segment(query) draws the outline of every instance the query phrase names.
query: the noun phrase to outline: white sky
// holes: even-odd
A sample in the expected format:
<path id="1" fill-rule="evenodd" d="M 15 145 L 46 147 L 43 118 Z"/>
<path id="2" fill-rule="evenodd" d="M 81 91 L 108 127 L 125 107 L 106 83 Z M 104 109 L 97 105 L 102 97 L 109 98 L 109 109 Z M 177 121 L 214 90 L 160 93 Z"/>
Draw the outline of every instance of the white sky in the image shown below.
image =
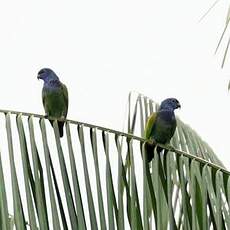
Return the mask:
<path id="1" fill-rule="evenodd" d="M 1 65 L 0 108 L 39 113 L 44 113 L 41 100 L 41 94 L 42 82 L 37 81 L 36 76 L 39 69 L 43 67 L 49 67 L 53 69 L 67 86 L 69 91 L 70 102 L 68 118 L 96 124 L 121 130 L 124 117 L 124 112 L 129 90 L 136 90 L 158 101 L 168 97 L 177 97 L 182 105 L 182 109 L 177 112 L 181 119 L 195 129 L 210 145 L 225 164 L 230 168 L 230 96 L 227 91 L 227 87 L 230 76 L 229 59 L 224 70 L 220 69 L 222 52 L 214 57 L 214 51 L 225 23 L 228 2 L 221 0 L 215 8 L 202 22 L 198 23 L 199 19 L 212 4 L 213 0 L 139 1 L 118 0 L 114 1 L 33 1 L 29 0 L 13 1 L 0 1 L 0 61 Z"/>

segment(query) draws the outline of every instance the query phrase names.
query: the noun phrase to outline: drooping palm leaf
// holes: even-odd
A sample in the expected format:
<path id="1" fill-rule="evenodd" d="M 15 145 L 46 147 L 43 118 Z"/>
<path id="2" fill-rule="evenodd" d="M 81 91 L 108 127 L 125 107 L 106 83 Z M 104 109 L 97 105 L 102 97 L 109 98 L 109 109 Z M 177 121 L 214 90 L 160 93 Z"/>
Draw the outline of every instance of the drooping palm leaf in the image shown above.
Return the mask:
<path id="1" fill-rule="evenodd" d="M 221 44 L 224 42 L 228 28 L 229 28 L 230 16 L 230 6 L 229 6 L 224 27 L 218 42 L 217 46 L 215 50 L 215 54 L 217 53 L 220 48 Z M 225 44 L 225 47 L 223 55 L 221 67 L 223 68 L 225 64 L 229 48 L 230 42 L 230 38 L 227 38 L 227 44 Z M 217 0 L 209 7 L 209 8 L 206 12 L 201 18 L 199 21 L 199 22 L 203 20 L 210 12 L 216 5 L 216 4 L 221 1 Z"/>
<path id="2" fill-rule="evenodd" d="M 18 229 L 151 229 L 228 229 L 230 225 L 229 205 L 230 197 L 230 174 L 210 148 L 191 128 L 178 119 L 178 127 L 172 142 L 172 147 L 160 146 L 169 150 L 167 154 L 163 153 L 159 155 L 154 150 L 154 157 L 150 165 L 146 161 L 144 152 L 145 139 L 141 138 L 147 116 L 157 108 L 157 104 L 142 95 L 129 95 L 129 111 L 127 131 L 121 132 L 76 121 L 68 120 L 66 124 L 66 131 L 63 138 L 59 138 L 57 122 L 54 122 L 54 130 L 42 115 L 0 110 L 0 114 L 7 114 L 0 117 L 1 136 L 0 143 L 1 148 L 0 159 L 0 229 L 9 229 L 13 222 Z M 9 219 L 9 213 L 15 216 Z"/>

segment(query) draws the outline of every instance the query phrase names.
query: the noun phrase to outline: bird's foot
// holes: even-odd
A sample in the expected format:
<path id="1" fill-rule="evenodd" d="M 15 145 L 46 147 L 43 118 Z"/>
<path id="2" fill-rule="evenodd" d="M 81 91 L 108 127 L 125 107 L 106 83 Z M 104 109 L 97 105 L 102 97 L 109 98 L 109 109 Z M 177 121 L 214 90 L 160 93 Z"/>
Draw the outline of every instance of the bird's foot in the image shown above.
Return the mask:
<path id="1" fill-rule="evenodd" d="M 175 151 L 175 148 L 173 147 L 169 144 L 165 144 L 166 148 L 170 151 L 172 152 Z"/>
<path id="2" fill-rule="evenodd" d="M 147 143 L 150 145 L 156 145 L 156 143 L 155 139 L 150 139 L 146 141 L 148 142 Z"/>
<path id="3" fill-rule="evenodd" d="M 61 120 L 65 120 L 65 116 L 61 116 L 60 119 Z"/>

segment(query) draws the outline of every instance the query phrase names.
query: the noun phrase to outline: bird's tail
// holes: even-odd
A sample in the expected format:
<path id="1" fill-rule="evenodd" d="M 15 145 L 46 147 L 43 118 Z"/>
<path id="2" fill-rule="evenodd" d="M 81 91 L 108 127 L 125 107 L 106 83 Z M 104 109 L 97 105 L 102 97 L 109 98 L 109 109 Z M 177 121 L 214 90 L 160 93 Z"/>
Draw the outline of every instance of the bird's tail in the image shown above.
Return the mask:
<path id="1" fill-rule="evenodd" d="M 146 159 L 148 163 L 149 162 L 150 162 L 154 156 L 154 151 L 155 145 L 153 144 L 151 144 L 147 142 L 145 146 Z"/>
<path id="2" fill-rule="evenodd" d="M 58 121 L 58 125 L 60 137 L 63 137 L 63 127 L 65 122 L 62 121 Z M 49 120 L 52 126 L 53 126 L 53 122 L 55 122 L 53 120 Z"/>
<path id="3" fill-rule="evenodd" d="M 162 177 L 166 177 L 166 158 L 168 150 L 164 150 L 162 147 L 158 146 L 156 147 L 156 145 L 155 144 L 151 144 L 147 142 L 146 143 L 145 147 L 146 159 L 148 163 L 151 162 L 151 161 L 154 157 L 154 150 L 155 146 L 157 149 L 156 150 L 159 155 L 160 158 L 159 163 L 159 167 L 160 173 Z"/>
<path id="4" fill-rule="evenodd" d="M 63 130 L 64 122 L 58 121 L 58 125 L 60 137 L 63 137 Z"/>
<path id="5" fill-rule="evenodd" d="M 147 142 L 146 141 L 145 150 L 146 154 L 146 158 L 148 163 L 153 159 L 154 155 L 154 149 L 156 146 L 155 144 L 151 144 Z M 157 147 L 157 153 L 160 154 L 160 152 L 164 149 L 158 146 Z"/>

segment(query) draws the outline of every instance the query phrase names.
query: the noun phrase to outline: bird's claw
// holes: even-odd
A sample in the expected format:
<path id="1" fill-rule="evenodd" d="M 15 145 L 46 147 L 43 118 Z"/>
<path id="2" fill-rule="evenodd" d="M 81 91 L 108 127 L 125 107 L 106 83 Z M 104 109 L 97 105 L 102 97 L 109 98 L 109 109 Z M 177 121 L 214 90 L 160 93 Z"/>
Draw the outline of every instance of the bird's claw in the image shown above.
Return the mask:
<path id="1" fill-rule="evenodd" d="M 65 121 L 63 120 L 65 120 L 65 116 L 61 116 L 60 119 L 61 120 Z"/>
<path id="2" fill-rule="evenodd" d="M 156 143 L 157 142 L 153 139 L 149 139 L 151 140 L 147 140 L 147 143 L 150 145 L 155 145 Z"/>
<path id="3" fill-rule="evenodd" d="M 176 149 L 175 148 L 168 144 L 165 145 L 168 150 L 172 152 Z"/>

